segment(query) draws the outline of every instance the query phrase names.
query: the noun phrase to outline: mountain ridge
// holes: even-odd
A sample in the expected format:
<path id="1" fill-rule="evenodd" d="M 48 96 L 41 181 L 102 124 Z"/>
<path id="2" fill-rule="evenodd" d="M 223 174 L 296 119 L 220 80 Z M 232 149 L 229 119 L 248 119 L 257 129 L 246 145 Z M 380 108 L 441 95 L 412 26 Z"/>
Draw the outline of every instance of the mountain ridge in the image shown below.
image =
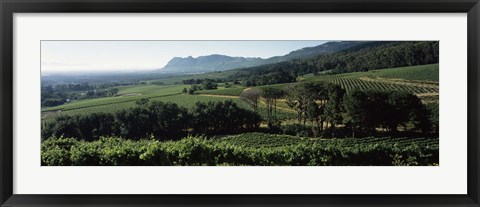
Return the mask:
<path id="1" fill-rule="evenodd" d="M 220 71 L 243 68 L 252 67 L 267 64 L 283 62 L 298 58 L 306 58 L 318 55 L 337 52 L 346 49 L 357 46 L 366 42 L 350 41 L 333 41 L 311 47 L 307 47 L 292 51 L 285 55 L 281 56 L 274 56 L 266 59 L 257 57 L 237 57 L 218 54 L 215 54 L 199 56 L 195 58 L 191 56 L 185 57 L 174 57 L 162 68 L 157 71 L 166 72 L 191 73 L 198 73 Z"/>

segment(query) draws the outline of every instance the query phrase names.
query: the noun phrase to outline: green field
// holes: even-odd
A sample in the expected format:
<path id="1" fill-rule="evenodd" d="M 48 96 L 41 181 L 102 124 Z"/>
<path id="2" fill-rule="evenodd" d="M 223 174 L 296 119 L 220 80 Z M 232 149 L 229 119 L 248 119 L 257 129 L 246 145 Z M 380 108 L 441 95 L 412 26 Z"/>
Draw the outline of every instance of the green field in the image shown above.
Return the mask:
<path id="1" fill-rule="evenodd" d="M 409 80 L 427 81 L 438 82 L 439 80 L 439 64 L 432 64 L 428 65 L 414 66 L 406 67 L 402 67 L 393 69 L 376 70 L 368 71 L 369 75 L 378 77 L 387 78 L 397 78 Z"/>
<path id="2" fill-rule="evenodd" d="M 47 107 L 42 109 L 42 112 L 49 111 L 55 111 L 59 110 L 64 111 L 97 106 L 102 106 L 112 104 L 117 104 L 129 102 L 133 102 L 137 100 L 142 98 L 146 98 L 150 99 L 164 96 L 168 96 L 182 93 L 183 88 L 190 87 L 186 85 L 171 85 L 167 86 L 145 85 L 136 85 L 130 86 L 120 87 L 118 96 L 112 97 L 99 98 L 76 101 L 61 105 L 53 107 Z"/>
<path id="3" fill-rule="evenodd" d="M 136 85 L 134 86 L 129 86 L 117 87 L 119 90 L 118 95 L 164 95 L 177 93 L 181 92 L 182 88 L 182 85 L 169 85 L 165 86 L 153 85 Z M 188 85 L 184 85 L 183 87 L 188 87 Z"/>
<path id="4" fill-rule="evenodd" d="M 198 91 L 195 93 L 202 94 L 221 95 L 224 96 L 239 96 L 241 93 L 245 88 L 246 87 L 237 86 L 239 87 L 231 88 L 227 88 L 215 90 L 208 90 Z"/>
<path id="5" fill-rule="evenodd" d="M 199 91 L 196 93 L 201 94 L 221 95 L 223 96 L 240 96 L 241 92 L 247 87 L 237 86 L 233 88 L 226 88 L 215 90 L 211 90 Z M 256 86 L 251 88 L 257 88 L 261 89 L 268 88 L 274 88 L 283 89 L 290 83 L 285 83 L 281 84 L 278 84 L 262 86 Z"/>
<path id="6" fill-rule="evenodd" d="M 198 102 L 221 101 L 230 100 L 234 101 L 238 105 L 243 108 L 250 109 L 252 108 L 238 98 L 218 97 L 208 96 L 194 95 L 175 94 L 171 95 L 167 95 L 159 97 L 150 98 L 149 100 L 154 101 L 170 102 L 186 108 L 191 108 Z M 139 99 L 134 99 L 133 101 L 117 102 L 113 102 L 105 104 L 99 105 L 93 105 L 82 107 L 75 108 L 71 108 L 50 114 L 46 119 L 46 120 L 54 118 L 60 115 L 81 115 L 98 112 L 108 112 L 112 113 L 123 109 L 127 109 L 136 105 L 135 100 Z M 291 119 L 295 118 L 294 112 L 282 110 L 277 111 L 278 118 L 282 120 Z M 267 115 L 266 109 L 261 106 L 258 112 L 264 119 Z"/>

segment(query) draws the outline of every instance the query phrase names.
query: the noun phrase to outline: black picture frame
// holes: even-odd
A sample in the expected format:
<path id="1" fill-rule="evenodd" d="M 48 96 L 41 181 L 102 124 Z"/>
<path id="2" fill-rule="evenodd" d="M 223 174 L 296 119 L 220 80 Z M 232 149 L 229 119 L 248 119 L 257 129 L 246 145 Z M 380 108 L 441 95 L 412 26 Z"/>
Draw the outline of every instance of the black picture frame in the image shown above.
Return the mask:
<path id="1" fill-rule="evenodd" d="M 0 60 L 1 66 L 0 95 L 0 112 L 1 116 L 0 125 L 0 200 L 1 206 L 435 206 L 480 206 L 479 175 L 479 134 L 479 82 L 480 78 L 479 67 L 479 35 L 480 5 L 478 0 L 335 0 L 231 0 L 227 1 L 215 0 L 88 0 L 81 1 L 53 0 L 0 0 L 1 20 L 1 41 Z M 468 19 L 468 193 L 464 195 L 25 195 L 13 194 L 13 117 L 13 31 L 13 13 L 114 13 L 116 12 L 128 12 L 151 13 L 155 12 L 178 13 L 196 12 L 231 13 L 255 13 L 259 12 L 272 13 L 286 12 L 291 13 L 323 12 L 336 13 L 468 13 Z"/>

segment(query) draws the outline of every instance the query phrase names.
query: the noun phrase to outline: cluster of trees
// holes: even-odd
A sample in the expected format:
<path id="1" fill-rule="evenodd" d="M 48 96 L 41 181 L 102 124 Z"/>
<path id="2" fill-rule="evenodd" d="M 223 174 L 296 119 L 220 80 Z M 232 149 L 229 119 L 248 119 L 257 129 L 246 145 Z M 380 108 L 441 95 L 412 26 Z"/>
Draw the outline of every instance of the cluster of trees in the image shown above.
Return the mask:
<path id="1" fill-rule="evenodd" d="M 286 104 L 297 112 L 297 120 L 299 124 L 306 125 L 307 120 L 311 122 L 312 126 L 312 130 L 315 136 L 323 132 L 326 127 L 335 128 L 337 125 L 342 123 L 342 110 L 343 98 L 346 92 L 340 86 L 325 82 L 306 82 L 288 86 L 286 90 L 287 93 L 286 98 Z"/>
<path id="2" fill-rule="evenodd" d="M 246 89 L 240 94 L 240 98 L 252 108 L 254 112 L 257 112 L 260 101 L 264 102 L 267 108 L 267 118 L 266 120 L 269 127 L 279 126 L 279 121 L 277 118 L 277 103 L 278 99 L 283 98 L 286 93 L 281 89 L 270 87 L 262 89 L 256 88 L 250 88 Z"/>
<path id="3" fill-rule="evenodd" d="M 202 90 L 209 90 L 216 89 L 218 88 L 218 84 L 214 81 L 216 80 L 208 79 L 204 79 L 199 82 L 201 84 L 199 85 L 195 84 L 197 83 L 191 85 L 190 89 L 184 88 L 182 92 L 185 94 L 189 93 L 187 94 L 193 95 L 195 91 Z M 185 82 L 192 82 L 188 80 L 184 80 L 184 84 Z M 195 81 L 197 80 L 201 80 L 199 79 L 190 79 Z"/>
<path id="4" fill-rule="evenodd" d="M 234 81 L 242 80 L 243 85 L 248 87 L 252 86 L 269 85 L 275 84 L 295 82 L 296 80 L 296 76 L 295 72 L 299 66 L 291 62 L 282 62 L 280 63 L 263 65 L 250 68 L 242 70 L 230 76 L 228 79 Z"/>
<path id="5" fill-rule="evenodd" d="M 418 97 L 412 94 L 396 91 L 363 91 L 355 90 L 348 94 L 344 99 L 344 123 L 352 129 L 352 137 L 357 131 L 367 133 L 375 133 L 377 128 L 382 128 L 393 134 L 396 133 L 399 127 L 403 127 L 406 131 L 409 126 L 414 131 L 420 131 L 424 133 L 438 132 L 432 127 L 437 124 L 431 122 L 433 114 L 425 105 L 423 105 Z"/>
<path id="6" fill-rule="evenodd" d="M 424 133 L 436 133 L 439 131 L 434 128 L 438 125 L 438 109 L 426 107 L 416 95 L 405 92 L 397 91 L 366 91 L 354 90 L 348 93 L 338 86 L 330 83 L 322 82 L 306 82 L 294 85 L 288 87 L 286 97 L 288 106 L 296 111 L 298 123 L 305 126 L 306 121 L 310 121 L 314 135 L 324 132 L 325 128 L 335 129 L 337 125 L 343 124 L 346 128 L 350 128 L 354 138 L 356 132 L 370 135 L 375 134 L 378 128 L 384 129 L 392 134 L 396 133 L 399 127 L 404 127 L 405 130 L 420 131 Z"/>
<path id="7" fill-rule="evenodd" d="M 41 90 L 41 106 L 44 107 L 55 106 L 63 104 L 70 100 L 79 99 L 82 95 L 73 91 L 91 90 L 95 88 L 87 83 L 83 83 L 79 84 L 68 84 L 46 85 L 42 85 Z"/>
<path id="8" fill-rule="evenodd" d="M 104 97 L 110 97 L 115 96 L 118 94 L 119 90 L 118 88 L 111 88 L 107 89 L 97 89 L 86 91 L 83 96 L 79 99 L 97 98 Z"/>
<path id="9" fill-rule="evenodd" d="M 172 103 L 157 102 L 146 99 L 140 99 L 135 107 L 119 111 L 113 114 L 107 113 L 94 113 L 86 115 L 66 116 L 61 116 L 52 121 L 44 123 L 42 130 L 42 138 L 66 136 L 89 141 L 95 140 L 102 136 L 119 136 L 131 139 L 138 139 L 152 136 L 158 139 L 163 140 L 177 139 L 185 136 L 188 134 L 228 134 L 255 130 L 259 127 L 261 120 L 259 115 L 249 110 L 238 107 L 234 102 L 228 100 L 223 102 L 196 103 L 191 111 Z"/>
<path id="10" fill-rule="evenodd" d="M 264 102 L 267 107 L 267 122 L 269 127 L 280 129 L 280 123 L 276 117 L 277 103 L 278 99 L 285 98 L 288 106 L 297 112 L 297 124 L 285 128 L 284 131 L 299 130 L 302 134 L 304 129 L 310 128 L 312 136 L 330 136 L 334 137 L 340 127 L 351 132 L 352 137 L 355 137 L 355 133 L 363 135 L 374 135 L 379 128 L 393 135 L 397 133 L 398 127 L 403 127 L 404 131 L 413 131 L 425 133 L 438 133 L 438 104 L 424 105 L 418 97 L 411 93 L 396 91 L 364 91 L 354 90 L 348 93 L 338 85 L 325 82 L 304 82 L 295 84 L 291 84 L 284 89 L 280 89 L 271 87 L 262 89 L 252 88 L 244 90 L 240 96 L 247 104 L 251 106 L 254 112 L 258 111 L 260 103 Z"/>
<path id="11" fill-rule="evenodd" d="M 83 83 L 79 84 L 65 84 L 49 85 L 45 85 L 41 87 L 41 107 L 48 107 L 60 105 L 73 100 L 77 100 L 93 98 L 115 96 L 118 94 L 118 88 L 100 88 L 103 86 L 91 85 L 87 84 L 89 83 Z"/>
<path id="12" fill-rule="evenodd" d="M 295 59 L 288 61 L 279 63 L 264 65 L 242 69 L 228 78 L 231 80 L 235 79 L 242 80 L 245 86 L 269 85 L 270 84 L 294 82 L 298 76 L 312 73 L 317 74 L 320 72 L 329 70 L 333 73 L 342 73 L 366 71 L 374 69 L 380 69 L 427 64 L 439 63 L 439 41 L 422 41 L 416 42 L 406 41 L 404 42 L 368 42 L 339 52 L 323 54 L 315 57 L 302 59 Z"/>
<path id="13" fill-rule="evenodd" d="M 209 78 L 201 79 L 192 79 L 194 78 L 190 79 L 182 80 L 182 83 L 185 84 L 190 84 L 188 85 L 197 84 L 201 84 L 205 82 L 207 82 L 220 83 L 226 81 L 223 79 L 207 79 Z"/>

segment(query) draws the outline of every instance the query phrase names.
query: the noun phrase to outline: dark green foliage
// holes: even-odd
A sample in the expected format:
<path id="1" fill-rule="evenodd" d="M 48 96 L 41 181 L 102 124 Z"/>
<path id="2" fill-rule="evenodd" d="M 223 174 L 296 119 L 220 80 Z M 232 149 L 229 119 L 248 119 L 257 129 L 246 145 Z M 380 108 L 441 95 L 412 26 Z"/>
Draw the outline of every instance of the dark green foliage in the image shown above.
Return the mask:
<path id="1" fill-rule="evenodd" d="M 327 88 L 327 94 L 328 100 L 325 104 L 324 115 L 325 113 L 325 121 L 330 124 L 330 128 L 335 128 L 336 125 L 342 123 L 343 119 L 342 115 L 343 109 L 342 110 L 343 100 L 344 94 L 346 93 L 344 89 L 337 85 L 328 85 Z"/>
<path id="2" fill-rule="evenodd" d="M 86 141 L 98 140 L 100 136 L 119 136 L 137 140 L 141 138 L 152 137 L 158 140 L 175 140 L 190 134 L 222 134 L 235 133 L 249 131 L 254 131 L 258 129 L 261 121 L 260 116 L 256 113 L 242 108 L 232 101 L 200 103 L 199 101 L 190 112 L 185 108 L 173 103 L 168 103 L 153 101 L 146 99 L 139 99 L 135 107 L 119 111 L 114 114 L 100 113 L 94 113 L 86 115 L 66 116 L 62 116 L 54 120 L 46 122 L 42 128 L 42 138 L 47 139 L 51 137 L 74 137 Z"/>
<path id="3" fill-rule="evenodd" d="M 368 109 L 367 111 L 368 103 L 368 98 L 366 94 L 362 91 L 354 90 L 344 97 L 344 111 L 345 109 L 344 123 L 352 128 L 352 137 L 355 138 L 355 131 L 359 128 L 366 128 L 366 124 L 368 119 Z"/>
<path id="4" fill-rule="evenodd" d="M 254 67 L 244 71 L 241 71 L 230 77 L 232 79 L 239 79 L 244 80 L 243 85 L 247 87 L 265 85 L 269 85 L 283 83 L 288 83 L 296 81 L 296 75 L 291 73 L 292 69 L 296 66 L 288 62 L 281 63 L 265 65 Z"/>
<path id="5" fill-rule="evenodd" d="M 385 44 L 380 44 L 373 47 L 366 47 L 356 50 L 352 48 L 349 50 L 333 54 L 326 54 L 306 61 L 310 64 L 313 64 L 317 66 L 316 70 L 321 71 L 333 69 L 333 73 L 341 73 L 365 71 L 376 69 L 391 68 L 405 66 L 421 65 L 434 63 L 438 63 L 439 59 L 439 45 L 438 41 L 431 41 L 407 42 L 388 42 Z"/>
<path id="6" fill-rule="evenodd" d="M 93 113 L 87 115 L 79 116 L 81 115 L 71 116 L 62 116 L 58 117 L 55 121 L 50 121 L 45 124 L 42 129 L 42 137 L 47 138 L 51 136 L 60 137 L 60 136 L 71 137 L 76 137 L 79 139 L 87 140 L 88 141 L 97 139 L 101 136 L 109 136 L 118 134 L 118 126 L 113 115 L 105 113 Z"/>
<path id="7" fill-rule="evenodd" d="M 48 99 L 43 100 L 42 98 L 42 104 L 41 102 L 42 107 L 49 107 L 61 105 L 65 103 L 66 101 L 66 99 L 64 98 L 48 98 L 50 99 Z"/>
<path id="8" fill-rule="evenodd" d="M 188 123 L 190 118 L 188 110 L 173 103 L 151 102 L 150 103 L 142 104 L 135 107 L 117 112 L 116 115 L 121 131 L 120 135 L 135 139 L 153 136 L 162 139 L 174 139 L 186 135 Z"/>
<path id="9" fill-rule="evenodd" d="M 203 80 L 201 86 L 203 90 L 206 90 L 217 89 L 218 85 L 214 81 L 209 79 L 205 79 L 204 82 Z"/>
<path id="10" fill-rule="evenodd" d="M 276 128 L 276 127 L 281 124 L 278 122 L 277 111 L 277 100 L 284 97 L 286 93 L 282 90 L 277 88 L 271 87 L 264 87 L 266 88 L 262 88 L 262 97 L 267 107 L 267 122 L 269 127 L 272 128 Z"/>
<path id="11" fill-rule="evenodd" d="M 430 133 L 431 125 L 430 121 L 428 119 L 428 112 L 417 96 L 409 93 L 397 91 L 366 91 L 354 90 L 346 94 L 345 94 L 343 107 L 345 111 L 344 116 L 344 123 L 352 129 L 352 137 L 354 137 L 356 132 L 360 132 L 370 134 L 374 134 L 377 127 L 381 127 L 387 129 L 390 133 L 395 134 L 400 126 L 406 129 L 409 125 L 413 125 L 413 130 L 419 130 L 425 133 Z"/>
<path id="12" fill-rule="evenodd" d="M 428 114 L 428 118 L 431 124 L 431 129 L 433 132 L 434 133 L 438 134 L 439 132 L 439 103 L 437 102 L 431 102 L 433 103 L 429 103 L 426 105 L 426 109 Z"/>
<path id="13" fill-rule="evenodd" d="M 264 65 L 243 69 L 228 78 L 231 80 L 235 79 L 244 80 L 244 86 L 266 85 L 270 84 L 294 82 L 298 76 L 312 73 L 316 74 L 323 71 L 332 70 L 332 73 L 344 73 L 365 71 L 379 69 L 438 63 L 439 59 L 439 45 L 438 41 L 406 41 L 404 42 L 368 42 L 339 52 L 328 54 L 323 54 L 315 57 L 304 59 L 296 59 L 280 63 Z"/>
<path id="14" fill-rule="evenodd" d="M 173 142 L 160 142 L 153 140 L 144 140 L 134 141 L 117 138 L 103 138 L 93 142 L 77 141 L 71 138 L 53 138 L 42 142 L 42 165 L 52 166 L 67 165 L 105 165 L 109 166 L 116 165 L 128 166 L 141 165 L 186 165 L 190 166 L 201 165 L 250 165 L 267 166 L 284 165 L 288 166 L 325 165 L 335 166 L 350 165 L 374 165 L 378 166 L 399 165 L 438 165 L 438 139 L 370 138 L 354 139 L 312 140 L 284 135 L 280 136 L 255 133 L 250 133 L 218 140 L 208 140 L 202 137 L 189 137 Z"/>
<path id="15" fill-rule="evenodd" d="M 301 124 L 290 124 L 282 126 L 282 128 L 283 134 L 295 136 L 307 137 L 311 137 L 314 136 L 313 131 L 311 128 L 312 127 L 305 126 Z"/>
<path id="16" fill-rule="evenodd" d="M 197 102 L 195 106 L 192 110 L 192 116 L 194 132 L 204 134 L 217 134 L 236 133 L 244 131 L 250 131 L 258 129 L 261 119 L 257 113 L 238 107 L 231 99 L 223 102 L 211 102 L 205 103 Z"/>
<path id="17" fill-rule="evenodd" d="M 312 125 L 312 131 L 315 137 L 323 133 L 328 125 L 332 128 L 337 124 L 341 123 L 343 119 L 341 115 L 342 111 L 343 94 L 346 92 L 339 86 L 325 82 L 304 82 L 290 86 L 285 89 L 287 92 L 287 105 L 297 112 L 297 120 L 299 124 L 303 124 L 305 127 L 307 119 Z"/>

